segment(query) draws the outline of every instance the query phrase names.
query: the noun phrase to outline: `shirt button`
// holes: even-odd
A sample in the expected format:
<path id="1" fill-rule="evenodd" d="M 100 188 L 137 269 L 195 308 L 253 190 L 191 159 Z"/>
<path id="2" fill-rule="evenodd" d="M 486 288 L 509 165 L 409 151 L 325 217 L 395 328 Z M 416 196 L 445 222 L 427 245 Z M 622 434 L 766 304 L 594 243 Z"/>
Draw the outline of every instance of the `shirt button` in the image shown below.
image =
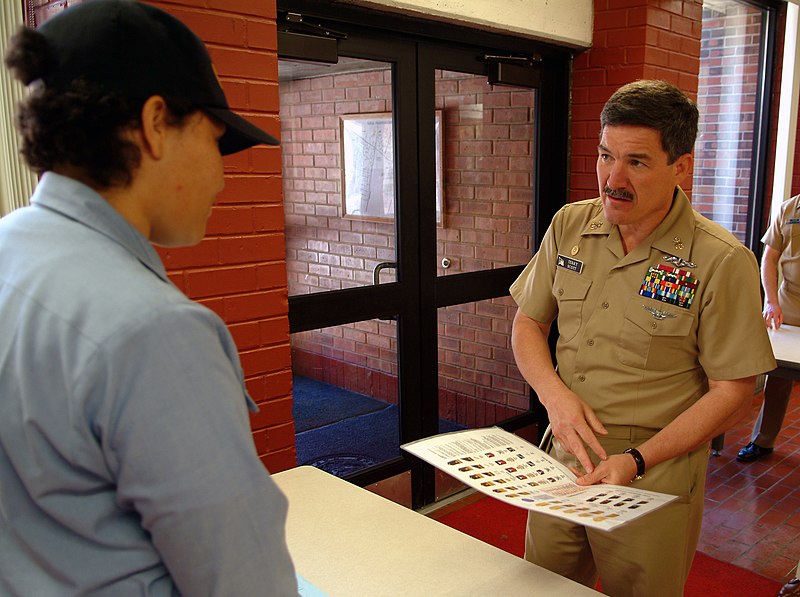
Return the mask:
<path id="1" fill-rule="evenodd" d="M 563 288 L 559 288 L 557 291 L 557 293 L 560 297 L 561 296 L 565 293 L 564 292 Z"/>
<path id="2" fill-rule="evenodd" d="M 656 322 L 652 322 L 651 324 L 651 328 L 655 330 L 658 327 Z"/>
<path id="3" fill-rule="evenodd" d="M 595 342 L 594 341 L 593 339 L 589 339 L 587 342 L 587 343 L 589 346 L 593 346 Z"/>
<path id="4" fill-rule="evenodd" d="M 586 378 L 585 375 L 582 374 L 578 376 L 578 380 L 581 382 L 585 382 Z"/>
<path id="5" fill-rule="evenodd" d="M 607 302 L 603 302 L 602 304 L 602 308 L 604 309 L 608 309 L 609 307 L 609 303 Z"/>

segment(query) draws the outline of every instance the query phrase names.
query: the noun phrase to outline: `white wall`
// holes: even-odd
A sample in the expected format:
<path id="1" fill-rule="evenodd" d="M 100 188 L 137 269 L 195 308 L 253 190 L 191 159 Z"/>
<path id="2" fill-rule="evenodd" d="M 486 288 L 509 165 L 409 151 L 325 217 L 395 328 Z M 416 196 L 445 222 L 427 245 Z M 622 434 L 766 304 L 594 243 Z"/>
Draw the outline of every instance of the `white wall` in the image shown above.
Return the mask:
<path id="1" fill-rule="evenodd" d="M 593 0 L 344 0 L 351 3 L 387 11 L 394 11 L 408 15 L 428 18 L 490 31 L 499 31 L 540 40 L 545 40 L 572 47 L 585 48 L 591 46 L 593 27 Z"/>

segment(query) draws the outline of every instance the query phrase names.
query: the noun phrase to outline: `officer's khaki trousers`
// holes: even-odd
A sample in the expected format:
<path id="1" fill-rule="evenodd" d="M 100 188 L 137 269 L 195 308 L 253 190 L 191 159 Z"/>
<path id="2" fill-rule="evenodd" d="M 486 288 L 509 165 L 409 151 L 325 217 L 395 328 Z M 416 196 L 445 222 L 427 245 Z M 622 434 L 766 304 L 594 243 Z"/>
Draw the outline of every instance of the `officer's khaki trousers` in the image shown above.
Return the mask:
<path id="1" fill-rule="evenodd" d="M 525 558 L 538 565 L 593 588 L 599 575 L 604 593 L 617 597 L 633 596 L 640 597 L 680 597 L 689 572 L 701 530 L 705 480 L 709 449 L 705 446 L 690 453 L 658 465 L 647 471 L 644 479 L 635 482 L 634 487 L 676 495 L 680 498 L 613 531 L 604 531 L 588 528 L 550 516 L 531 512 L 528 519 Z M 609 436 L 598 439 L 609 454 L 621 453 L 625 448 L 636 447 L 656 431 L 641 428 L 608 426 Z M 563 452 L 556 443 L 551 451 L 553 456 L 570 465 L 572 456 Z"/>

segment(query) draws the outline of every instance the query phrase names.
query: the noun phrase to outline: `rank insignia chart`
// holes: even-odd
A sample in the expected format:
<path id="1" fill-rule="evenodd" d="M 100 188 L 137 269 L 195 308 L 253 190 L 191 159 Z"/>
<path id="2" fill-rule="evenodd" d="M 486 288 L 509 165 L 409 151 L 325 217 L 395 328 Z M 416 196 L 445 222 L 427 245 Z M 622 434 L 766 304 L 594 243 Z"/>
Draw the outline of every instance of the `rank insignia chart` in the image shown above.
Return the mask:
<path id="1" fill-rule="evenodd" d="M 674 500 L 676 496 L 639 489 L 605 484 L 588 486 L 577 486 L 575 474 L 567 467 L 546 453 L 518 436 L 497 427 L 482 429 L 473 429 L 443 434 L 404 444 L 402 448 L 476 490 L 512 505 L 569 520 L 584 525 L 609 531 Z"/>

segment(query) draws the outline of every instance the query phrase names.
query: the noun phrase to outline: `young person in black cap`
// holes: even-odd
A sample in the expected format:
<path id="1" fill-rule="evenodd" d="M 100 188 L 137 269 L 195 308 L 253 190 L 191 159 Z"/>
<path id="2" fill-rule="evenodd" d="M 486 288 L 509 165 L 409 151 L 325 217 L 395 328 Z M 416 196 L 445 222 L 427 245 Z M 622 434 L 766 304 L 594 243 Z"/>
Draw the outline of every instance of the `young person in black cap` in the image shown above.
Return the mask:
<path id="1" fill-rule="evenodd" d="M 235 345 L 220 317 L 189 299 L 171 284 L 151 243 L 167 246 L 189 246 L 202 240 L 211 207 L 224 185 L 221 155 L 277 140 L 230 111 L 203 43 L 184 25 L 161 10 L 132 1 L 100 0 L 71 7 L 35 31 L 24 29 L 13 38 L 4 62 L 31 90 L 17 112 L 25 159 L 42 177 L 29 205 L 0 220 L 0 595 L 297 595 L 296 575 L 284 540 L 287 502 L 256 455 L 246 409 L 256 407 L 247 395 Z"/>

